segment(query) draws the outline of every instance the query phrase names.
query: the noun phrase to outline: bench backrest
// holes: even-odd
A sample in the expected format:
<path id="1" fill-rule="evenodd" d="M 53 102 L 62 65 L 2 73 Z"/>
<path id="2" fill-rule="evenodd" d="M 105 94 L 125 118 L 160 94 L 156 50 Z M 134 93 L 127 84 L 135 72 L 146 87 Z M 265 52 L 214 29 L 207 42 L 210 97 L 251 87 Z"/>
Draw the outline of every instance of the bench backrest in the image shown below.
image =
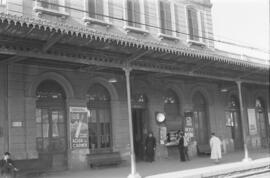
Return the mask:
<path id="1" fill-rule="evenodd" d="M 22 160 L 14 160 L 14 163 L 17 169 L 18 168 L 19 170 L 23 170 L 38 169 L 44 169 L 48 167 L 48 165 L 43 161 L 39 159 L 24 159 Z"/>

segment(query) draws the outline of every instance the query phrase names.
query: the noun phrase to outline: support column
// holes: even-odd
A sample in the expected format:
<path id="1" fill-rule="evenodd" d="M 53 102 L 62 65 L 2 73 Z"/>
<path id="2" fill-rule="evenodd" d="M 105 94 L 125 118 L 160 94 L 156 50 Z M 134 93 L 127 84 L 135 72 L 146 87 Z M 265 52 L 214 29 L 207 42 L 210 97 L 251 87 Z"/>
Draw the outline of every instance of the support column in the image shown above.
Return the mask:
<path id="1" fill-rule="evenodd" d="M 238 89 L 239 95 L 240 108 L 241 116 L 241 121 L 242 131 L 244 146 L 244 153 L 245 151 L 244 159 L 241 161 L 249 161 L 253 160 L 249 157 L 248 150 L 246 140 L 246 134 L 244 124 L 245 119 L 244 118 L 244 112 L 243 103 L 242 92 L 241 81 L 236 81 Z"/>
<path id="2" fill-rule="evenodd" d="M 4 72 L 4 86 L 3 84 L 4 90 L 4 120 L 3 122 L 5 126 L 4 131 L 4 148 L 6 151 L 10 151 L 10 130 L 9 113 L 9 98 L 8 94 L 9 95 L 8 91 L 9 91 L 8 87 L 9 75 L 8 64 L 4 64 L 3 66 Z"/>
<path id="3" fill-rule="evenodd" d="M 131 68 L 127 67 L 122 69 L 125 71 L 126 82 L 127 96 L 128 113 L 129 127 L 130 144 L 130 148 L 131 166 L 131 172 L 128 176 L 128 178 L 141 178 L 141 176 L 136 171 L 136 167 L 135 156 L 134 147 L 133 128 L 132 117 L 131 104 L 131 100 L 130 83 L 130 74 Z"/>

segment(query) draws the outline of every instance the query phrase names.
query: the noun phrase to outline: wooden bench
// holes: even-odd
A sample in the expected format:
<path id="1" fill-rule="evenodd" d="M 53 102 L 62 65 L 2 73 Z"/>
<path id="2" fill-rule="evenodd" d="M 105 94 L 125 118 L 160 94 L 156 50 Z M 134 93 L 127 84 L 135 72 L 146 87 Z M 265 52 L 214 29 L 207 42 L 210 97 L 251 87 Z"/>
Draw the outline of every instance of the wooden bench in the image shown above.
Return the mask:
<path id="1" fill-rule="evenodd" d="M 121 157 L 119 152 L 112 152 L 108 153 L 101 153 L 87 154 L 87 158 L 88 164 L 91 168 L 95 167 L 104 166 L 113 165 L 117 165 L 121 163 L 122 161 Z"/>
<path id="2" fill-rule="evenodd" d="M 197 151 L 198 155 L 210 155 L 211 153 L 211 149 L 209 145 L 207 144 L 203 145 L 197 145 Z"/>
<path id="3" fill-rule="evenodd" d="M 46 162 L 43 161 L 39 159 L 25 159 L 21 160 L 14 160 L 14 166 L 19 170 L 15 172 L 15 177 L 19 178 L 24 177 L 39 176 L 44 173 L 48 171 L 48 167 L 46 163 Z"/>

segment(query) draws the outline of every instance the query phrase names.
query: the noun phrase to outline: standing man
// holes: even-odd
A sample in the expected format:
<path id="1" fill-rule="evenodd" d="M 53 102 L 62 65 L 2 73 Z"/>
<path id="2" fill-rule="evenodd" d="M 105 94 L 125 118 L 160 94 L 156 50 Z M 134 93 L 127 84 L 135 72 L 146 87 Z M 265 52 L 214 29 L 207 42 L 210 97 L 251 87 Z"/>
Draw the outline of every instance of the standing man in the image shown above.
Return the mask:
<path id="1" fill-rule="evenodd" d="M 180 159 L 181 161 L 185 161 L 186 159 L 185 158 L 185 154 L 184 139 L 184 133 L 181 131 L 179 134 L 179 144 L 178 145 L 179 149 Z"/>
<path id="2" fill-rule="evenodd" d="M 188 162 L 190 159 L 188 153 L 188 147 L 190 140 L 190 138 L 185 132 L 184 137 L 184 152 L 185 158 Z"/>
<path id="3" fill-rule="evenodd" d="M 146 161 L 153 162 L 154 160 L 156 145 L 156 141 L 155 137 L 154 137 L 152 132 L 149 132 L 149 133 L 145 141 L 145 145 Z"/>
<path id="4" fill-rule="evenodd" d="M 214 132 L 213 134 L 212 132 L 210 141 L 211 155 L 211 159 L 215 161 L 215 163 L 219 163 L 219 161 L 222 157 L 221 152 L 221 140 L 217 137 L 216 137 Z"/>

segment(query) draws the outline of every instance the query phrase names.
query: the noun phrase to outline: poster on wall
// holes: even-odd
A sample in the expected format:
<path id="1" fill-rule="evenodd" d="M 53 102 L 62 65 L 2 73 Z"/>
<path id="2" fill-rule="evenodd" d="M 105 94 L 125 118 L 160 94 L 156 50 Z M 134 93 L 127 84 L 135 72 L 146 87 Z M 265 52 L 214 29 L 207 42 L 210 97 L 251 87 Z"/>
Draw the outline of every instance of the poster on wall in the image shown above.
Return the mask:
<path id="1" fill-rule="evenodd" d="M 248 109 L 248 115 L 249 127 L 249 131 L 250 135 L 256 135 L 257 133 L 257 129 L 256 118 L 255 109 L 249 108 Z"/>
<path id="2" fill-rule="evenodd" d="M 185 129 L 184 127 L 185 136 L 189 138 L 189 139 L 193 137 L 194 137 L 194 133 L 193 122 L 193 117 L 192 119 L 193 115 L 193 112 L 187 111 L 189 112 L 185 112 L 184 114 L 185 120 Z"/>
<path id="3" fill-rule="evenodd" d="M 160 144 L 165 144 L 167 137 L 166 139 L 167 133 L 167 128 L 165 127 L 160 127 Z"/>
<path id="4" fill-rule="evenodd" d="M 88 142 L 88 119 L 87 114 L 88 116 L 88 112 L 87 108 L 83 107 L 70 107 L 70 130 L 71 144 L 71 148 L 74 149 L 81 149 L 88 148 L 89 143 Z"/>
<path id="5" fill-rule="evenodd" d="M 226 122 L 226 126 L 229 127 L 233 127 L 234 125 L 232 114 L 231 112 L 227 111 L 225 112 Z"/>

